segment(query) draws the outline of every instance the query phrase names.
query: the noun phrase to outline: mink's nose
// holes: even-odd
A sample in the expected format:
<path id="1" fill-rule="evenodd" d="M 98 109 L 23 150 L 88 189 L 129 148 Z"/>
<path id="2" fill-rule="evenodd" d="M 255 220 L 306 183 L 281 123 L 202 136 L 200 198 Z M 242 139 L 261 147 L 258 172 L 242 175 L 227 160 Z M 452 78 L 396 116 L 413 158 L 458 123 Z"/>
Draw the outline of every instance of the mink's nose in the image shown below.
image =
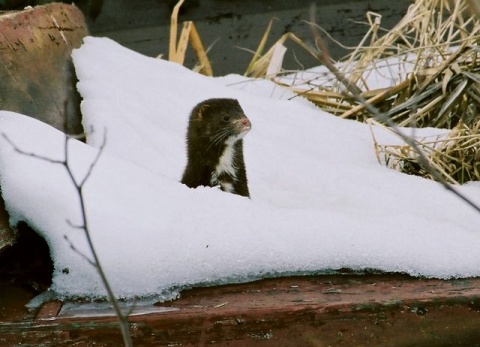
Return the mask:
<path id="1" fill-rule="evenodd" d="M 244 127 L 249 128 L 251 128 L 251 124 L 250 120 L 246 117 L 244 117 L 241 121 L 241 123 Z"/>

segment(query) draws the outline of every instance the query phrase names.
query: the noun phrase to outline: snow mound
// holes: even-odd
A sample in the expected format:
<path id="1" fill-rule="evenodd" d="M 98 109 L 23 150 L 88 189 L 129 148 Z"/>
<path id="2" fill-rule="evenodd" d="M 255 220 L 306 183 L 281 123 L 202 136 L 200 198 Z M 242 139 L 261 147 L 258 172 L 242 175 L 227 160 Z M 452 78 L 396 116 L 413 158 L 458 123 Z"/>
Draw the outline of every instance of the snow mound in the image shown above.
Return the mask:
<path id="1" fill-rule="evenodd" d="M 72 53 L 78 77 L 88 144 L 69 140 L 69 163 L 78 181 L 83 178 L 105 138 L 107 143 L 83 190 L 92 237 L 115 293 L 120 297 L 162 295 L 163 300 L 175 296 L 178 289 L 195 285 L 246 281 L 268 276 L 325 272 L 345 267 L 357 270 L 372 269 L 403 272 L 419 276 L 446 278 L 480 276 L 480 244 L 479 215 L 435 182 L 398 173 L 381 166 L 376 162 L 369 127 L 363 124 L 340 119 L 321 111 L 301 98 L 288 101 L 287 92 L 269 82 L 251 80 L 238 76 L 211 78 L 201 76 L 175 64 L 139 55 L 108 39 L 88 37 L 82 47 Z M 49 244 L 55 265 L 52 289 L 64 296 L 104 296 L 105 292 L 95 269 L 67 243 L 65 235 L 82 254 L 90 255 L 83 232 L 75 227 L 81 222 L 78 196 L 63 166 L 19 153 L 10 142 L 23 151 L 58 160 L 64 160 L 65 138 L 62 133 L 29 117 L 3 111 L 0 115 L 0 132 L 8 137 L 0 136 L 0 174 L 3 194 L 13 224 L 24 220 L 41 234 Z M 178 182 L 186 163 L 185 136 L 188 116 L 195 103 L 211 97 L 236 97 L 254 126 L 244 140 L 245 156 L 251 199 L 222 192 L 215 188 L 190 189 Z M 459 189 L 480 204 L 479 184 L 469 184 Z M 378 129 L 377 140 L 393 141 L 390 135 Z M 424 137 L 428 129 L 417 133 Z"/>

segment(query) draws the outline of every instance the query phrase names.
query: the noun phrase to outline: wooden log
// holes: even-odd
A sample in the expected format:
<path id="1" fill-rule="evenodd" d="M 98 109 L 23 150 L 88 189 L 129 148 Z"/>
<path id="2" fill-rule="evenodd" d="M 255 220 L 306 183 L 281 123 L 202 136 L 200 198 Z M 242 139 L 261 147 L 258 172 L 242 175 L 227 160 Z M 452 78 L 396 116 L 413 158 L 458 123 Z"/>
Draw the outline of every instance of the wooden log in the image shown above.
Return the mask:
<path id="1" fill-rule="evenodd" d="M 70 56 L 72 49 L 79 47 L 88 32 L 82 12 L 72 5 L 52 3 L 44 6 L 40 6 L 16 12 L 8 12 L 0 16 L 0 109 L 17 112 L 33 117 L 53 126 L 58 129 L 70 134 L 82 134 L 81 115 L 79 107 L 80 97 L 75 87 L 77 81 L 72 61 Z M 9 226 L 8 217 L 2 200 L 0 204 L 0 250 L 14 243 L 15 235 Z"/>
<path id="2" fill-rule="evenodd" d="M 70 54 L 73 48 L 78 48 L 88 33 L 83 15 L 75 6 L 53 3 L 17 12 L 9 12 L 0 17 L 0 78 L 2 82 L 0 86 L 0 109 L 18 112 L 38 119 L 70 134 L 78 134 L 82 132 L 79 104 L 80 97 L 75 87 L 76 79 Z"/>
<path id="3" fill-rule="evenodd" d="M 249 283 L 197 289 L 185 291 L 180 299 L 158 305 L 143 306 L 141 301 L 129 304 L 136 307 L 129 319 L 134 346 L 276 346 L 448 346 L 453 345 L 476 346 L 480 340 L 478 325 L 480 321 L 480 279 L 456 280 L 420 279 L 398 274 L 374 275 L 346 275 L 337 275 L 267 279 Z M 16 314 L 17 320 L 4 325 L 0 324 L 0 345 L 111 346 L 122 346 L 121 337 L 116 320 L 111 310 L 100 308 L 89 313 L 81 308 L 82 302 L 77 303 L 80 309 L 73 312 L 59 310 L 59 301 L 46 303 L 35 318 L 26 312 L 23 319 Z"/>
<path id="4" fill-rule="evenodd" d="M 8 214 L 5 209 L 4 202 L 3 198 L 0 197 L 0 255 L 2 250 L 14 244 L 16 237 L 16 235 L 12 229 L 9 224 L 9 218 Z"/>

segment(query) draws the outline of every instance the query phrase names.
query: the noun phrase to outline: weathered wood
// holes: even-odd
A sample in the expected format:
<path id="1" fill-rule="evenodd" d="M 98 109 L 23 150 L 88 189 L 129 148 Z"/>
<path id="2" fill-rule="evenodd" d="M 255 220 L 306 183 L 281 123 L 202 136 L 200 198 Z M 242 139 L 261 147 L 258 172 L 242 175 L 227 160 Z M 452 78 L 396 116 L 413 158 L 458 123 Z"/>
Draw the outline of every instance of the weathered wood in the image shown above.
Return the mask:
<path id="1" fill-rule="evenodd" d="M 76 79 L 70 55 L 73 48 L 77 48 L 81 45 L 83 37 L 87 35 L 87 30 L 83 14 L 75 6 L 60 4 L 50 4 L 16 12 L 9 12 L 0 16 L 0 109 L 21 113 L 38 119 L 70 134 L 79 134 L 83 132 L 79 107 L 80 97 L 75 87 Z M 5 210 L 4 203 L 0 196 L 0 251 L 15 242 L 15 234 L 9 226 L 8 215 Z"/>
<path id="2" fill-rule="evenodd" d="M 73 48 L 77 48 L 81 45 L 83 37 L 87 35 L 87 30 L 83 15 L 75 6 L 54 3 L 17 12 L 11 12 L 0 16 L 0 78 L 2 82 L 0 86 L 0 109 L 18 112 L 34 117 L 68 133 L 77 134 L 82 132 L 79 104 L 80 97 L 75 87 L 76 79 L 70 55 Z"/>
<path id="3" fill-rule="evenodd" d="M 405 346 L 462 345 L 477 346 L 480 339 L 480 279 L 450 280 L 420 279 L 402 275 L 338 275 L 334 276 L 297 277 L 261 280 L 251 283 L 189 290 L 183 293 L 181 299 L 157 305 L 177 310 L 160 313 L 148 313 L 130 317 L 131 330 L 135 346 L 202 346 L 206 345 L 227 346 L 321 346 L 335 345 L 356 346 Z M 53 314 L 58 308 L 58 302 L 47 303 L 37 319 L 28 318 L 6 325 L 0 324 L 0 345 L 40 344 L 60 346 L 69 346 L 76 343 L 82 346 L 121 346 L 121 338 L 115 318 L 107 311 L 98 310 L 94 313 L 101 316 L 62 318 Z"/>
<path id="4" fill-rule="evenodd" d="M 11 228 L 9 224 L 9 217 L 7 212 L 6 212 L 3 200 L 0 195 L 0 255 L 2 250 L 14 244 L 15 242 L 15 233 Z"/>

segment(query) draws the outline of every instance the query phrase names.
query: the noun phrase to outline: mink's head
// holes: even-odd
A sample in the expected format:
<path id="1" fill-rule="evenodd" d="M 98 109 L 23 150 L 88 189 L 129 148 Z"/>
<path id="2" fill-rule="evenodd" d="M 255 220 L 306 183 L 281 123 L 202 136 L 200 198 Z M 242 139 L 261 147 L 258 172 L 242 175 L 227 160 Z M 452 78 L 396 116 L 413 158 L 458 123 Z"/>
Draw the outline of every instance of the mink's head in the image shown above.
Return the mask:
<path id="1" fill-rule="evenodd" d="M 210 145 L 222 145 L 229 142 L 233 143 L 243 138 L 251 128 L 251 123 L 244 113 L 240 105 L 236 99 L 230 99 L 222 98 L 220 99 L 208 99 L 196 105 L 192 111 L 189 122 L 188 137 L 190 139 L 194 138 L 198 139 L 209 140 Z"/>

